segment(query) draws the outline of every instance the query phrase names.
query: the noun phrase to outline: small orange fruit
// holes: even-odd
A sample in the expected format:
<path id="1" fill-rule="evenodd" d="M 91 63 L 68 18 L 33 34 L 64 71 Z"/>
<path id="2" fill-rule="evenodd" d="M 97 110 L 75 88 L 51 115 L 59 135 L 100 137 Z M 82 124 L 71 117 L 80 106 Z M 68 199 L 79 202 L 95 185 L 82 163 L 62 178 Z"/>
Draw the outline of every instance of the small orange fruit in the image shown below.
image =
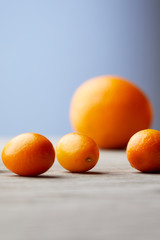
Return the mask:
<path id="1" fill-rule="evenodd" d="M 93 168 L 96 164 L 99 158 L 99 149 L 96 143 L 89 137 L 82 134 L 75 133 L 71 133 L 62 137 L 58 143 L 56 149 L 56 156 L 58 161 L 61 165 L 64 168 L 72 172 L 85 172 Z"/>
<path id="2" fill-rule="evenodd" d="M 19 135 L 14 138 L 6 144 L 2 152 L 2 159 L 4 164 L 8 169 L 17 174 L 24 176 L 35 176 L 41 174 L 45 172 L 51 167 L 54 162 L 55 157 L 55 153 L 54 148 L 51 142 L 45 137 L 39 134 L 35 133 L 26 133 Z"/>
<path id="3" fill-rule="evenodd" d="M 128 143 L 127 148 L 127 157 L 132 167 L 143 172 L 159 172 L 160 170 L 160 131 L 155 130 L 151 129 L 147 129 L 138 132 L 132 136 Z"/>
<path id="4" fill-rule="evenodd" d="M 131 136 L 138 131 L 144 129 L 149 128 L 152 120 L 152 110 L 151 103 L 145 95 L 141 90 L 126 79 L 114 76 L 101 76 L 89 80 L 85 82 L 76 90 L 71 102 L 70 111 L 70 118 L 71 124 L 74 130 L 78 132 L 83 133 L 95 140 L 100 148 L 122 148 L 126 146 Z"/>

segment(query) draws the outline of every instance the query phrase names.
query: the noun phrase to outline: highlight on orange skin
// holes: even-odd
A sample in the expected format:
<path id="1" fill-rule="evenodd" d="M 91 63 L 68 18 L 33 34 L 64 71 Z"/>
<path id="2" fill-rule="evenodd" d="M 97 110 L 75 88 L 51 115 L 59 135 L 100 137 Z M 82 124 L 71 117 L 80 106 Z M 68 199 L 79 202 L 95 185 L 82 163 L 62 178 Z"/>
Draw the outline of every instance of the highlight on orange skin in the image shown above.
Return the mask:
<path id="1" fill-rule="evenodd" d="M 72 172 L 85 172 L 93 168 L 96 164 L 99 158 L 99 149 L 97 144 L 89 137 L 85 135 L 77 133 L 71 133 L 62 137 L 59 141 L 56 147 L 56 156 L 58 161 L 63 168 Z"/>
<path id="2" fill-rule="evenodd" d="M 127 150 L 126 151 L 128 160 L 133 168 L 143 172 L 160 172 L 160 131 L 151 129 L 146 129 L 141 131 L 140 131 L 133 135 L 129 141 L 127 146 Z"/>
<path id="3" fill-rule="evenodd" d="M 53 146 L 51 142 L 45 137 L 39 134 L 35 133 L 24 133 L 15 137 L 6 144 L 2 152 L 2 160 L 5 166 L 11 171 L 19 175 L 24 176 L 34 176 L 39 175 L 45 172 L 53 165 L 55 158 L 55 151 Z"/>

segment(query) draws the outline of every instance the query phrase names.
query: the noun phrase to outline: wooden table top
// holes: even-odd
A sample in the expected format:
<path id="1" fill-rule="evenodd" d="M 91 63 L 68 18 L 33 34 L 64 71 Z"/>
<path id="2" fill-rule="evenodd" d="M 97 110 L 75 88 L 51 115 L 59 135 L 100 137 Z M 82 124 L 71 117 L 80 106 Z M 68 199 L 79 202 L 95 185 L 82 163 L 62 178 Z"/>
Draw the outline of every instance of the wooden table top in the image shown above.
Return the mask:
<path id="1" fill-rule="evenodd" d="M 46 173 L 38 177 L 27 178 L 18 176 L 12 173 L 3 166 L 2 161 L 0 164 L 0 240 L 42 240 L 48 240 L 52 239 L 59 240 L 64 239 L 75 240 L 88 239 L 97 240 L 106 239 L 110 240 L 115 239 L 130 240 L 134 239 L 139 240 L 143 240 L 160 239 L 160 174 L 143 174 L 131 168 L 126 157 L 125 151 L 106 151 L 101 151 L 99 161 L 95 168 L 89 172 L 84 174 L 73 174 L 64 170 L 56 161 L 51 169 Z M 8 139 L 0 139 L 0 151 L 8 140 Z M 57 142 L 53 140 L 54 147 Z"/>

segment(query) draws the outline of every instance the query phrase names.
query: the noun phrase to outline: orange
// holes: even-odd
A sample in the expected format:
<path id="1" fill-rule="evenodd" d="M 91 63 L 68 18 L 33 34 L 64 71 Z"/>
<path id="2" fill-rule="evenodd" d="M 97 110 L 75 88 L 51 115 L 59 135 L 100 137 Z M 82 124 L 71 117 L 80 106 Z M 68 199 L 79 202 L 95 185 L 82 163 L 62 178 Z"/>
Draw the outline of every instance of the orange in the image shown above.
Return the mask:
<path id="1" fill-rule="evenodd" d="M 58 143 L 56 149 L 56 156 L 58 161 L 62 167 L 72 172 L 85 172 L 93 168 L 96 164 L 98 160 L 99 156 L 99 149 L 96 143 L 89 137 L 82 134 L 75 133 L 71 133 L 62 137 Z"/>
<path id="2" fill-rule="evenodd" d="M 72 99 L 70 107 L 70 118 L 71 124 L 74 130 L 78 132 L 83 133 L 89 136 L 94 139 L 101 148 L 122 148 L 126 146 L 131 136 L 138 131 L 144 129 L 149 128 L 151 124 L 152 118 L 152 110 L 151 103 L 142 91 L 137 87 L 127 80 L 119 77 L 113 76 L 101 76 L 89 80 L 83 83 L 75 92 Z"/>
<path id="3" fill-rule="evenodd" d="M 20 135 L 19 135 L 14 138 L 6 144 L 2 152 L 2 159 L 4 164 L 8 169 L 17 174 L 24 176 L 35 176 L 41 174 L 45 172 L 51 167 L 54 162 L 55 156 L 55 152 L 52 143 L 45 137 L 39 134 L 35 133 L 25 133 Z"/>
<path id="4" fill-rule="evenodd" d="M 138 132 L 132 136 L 128 143 L 127 148 L 127 157 L 132 167 L 143 172 L 159 172 L 160 170 L 160 131 L 155 130 L 151 129 L 147 129 Z"/>

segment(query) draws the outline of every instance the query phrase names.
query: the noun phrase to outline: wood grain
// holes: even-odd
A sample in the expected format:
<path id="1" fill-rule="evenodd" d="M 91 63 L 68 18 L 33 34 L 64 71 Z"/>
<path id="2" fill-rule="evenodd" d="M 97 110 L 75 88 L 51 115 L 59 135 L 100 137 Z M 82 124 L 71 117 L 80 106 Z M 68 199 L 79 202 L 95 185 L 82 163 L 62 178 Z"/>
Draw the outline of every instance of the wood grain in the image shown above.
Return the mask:
<path id="1" fill-rule="evenodd" d="M 48 240 L 52 239 L 59 240 L 59 239 L 80 240 L 90 239 L 95 240 L 104 239 L 113 240 L 111 239 L 143 240 L 160 239 L 160 233 L 159 227 L 160 217 L 160 174 L 142 174 L 131 168 L 128 162 L 124 151 L 101 151 L 99 162 L 95 168 L 89 172 L 84 174 L 73 174 L 65 171 L 56 161 L 51 170 L 41 176 L 32 178 L 22 177 L 16 175 L 8 171 L 1 162 L 0 167 L 0 240 L 29 240 L 41 239 Z M 0 151 L 9 139 L 0 139 Z M 57 141 L 52 139 L 54 147 Z"/>

